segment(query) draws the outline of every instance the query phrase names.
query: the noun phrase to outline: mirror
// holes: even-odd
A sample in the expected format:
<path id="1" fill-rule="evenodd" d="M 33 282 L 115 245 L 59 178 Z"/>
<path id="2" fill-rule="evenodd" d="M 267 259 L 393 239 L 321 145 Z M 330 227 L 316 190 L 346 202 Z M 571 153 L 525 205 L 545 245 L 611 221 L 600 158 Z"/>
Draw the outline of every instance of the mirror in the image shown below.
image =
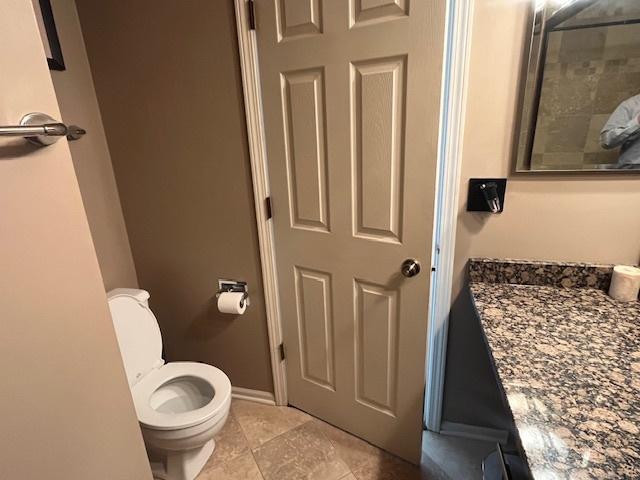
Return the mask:
<path id="1" fill-rule="evenodd" d="M 521 115 L 517 141 L 516 172 L 560 171 L 593 171 L 640 172 L 640 0 L 532 0 L 531 25 L 521 96 Z"/>

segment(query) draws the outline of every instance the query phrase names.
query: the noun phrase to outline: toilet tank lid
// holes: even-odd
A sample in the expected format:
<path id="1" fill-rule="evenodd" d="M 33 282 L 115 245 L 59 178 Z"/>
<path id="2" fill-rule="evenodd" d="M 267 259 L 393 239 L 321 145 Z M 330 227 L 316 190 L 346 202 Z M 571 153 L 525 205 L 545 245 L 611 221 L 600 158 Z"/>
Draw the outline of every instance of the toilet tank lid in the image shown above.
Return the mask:
<path id="1" fill-rule="evenodd" d="M 113 295 L 114 291 L 109 292 L 108 302 L 123 362 L 130 388 L 144 377 L 147 373 L 163 364 L 162 355 L 162 339 L 159 326 L 154 315 L 147 305 L 148 292 L 137 290 L 146 294 L 146 299 L 141 295 L 134 295 L 123 292 Z"/>
<path id="2" fill-rule="evenodd" d="M 115 288 L 107 293 L 107 297 L 109 300 L 118 296 L 122 295 L 134 297 L 137 300 L 142 303 L 146 302 L 150 298 L 150 294 L 146 290 L 131 288 Z"/>

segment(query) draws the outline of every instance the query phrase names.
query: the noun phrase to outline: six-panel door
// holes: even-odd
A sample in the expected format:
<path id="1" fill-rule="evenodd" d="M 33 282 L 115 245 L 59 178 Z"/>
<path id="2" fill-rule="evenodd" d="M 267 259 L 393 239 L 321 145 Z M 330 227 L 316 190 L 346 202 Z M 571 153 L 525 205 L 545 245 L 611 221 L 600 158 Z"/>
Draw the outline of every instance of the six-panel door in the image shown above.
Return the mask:
<path id="1" fill-rule="evenodd" d="M 256 7 L 258 46 L 270 182 L 274 207 L 274 227 L 279 288 L 287 361 L 289 403 L 413 462 L 419 461 L 429 283 L 429 273 L 406 279 L 399 271 L 405 258 L 415 258 L 425 266 L 430 264 L 444 18 L 443 2 L 435 0 L 258 0 Z"/>

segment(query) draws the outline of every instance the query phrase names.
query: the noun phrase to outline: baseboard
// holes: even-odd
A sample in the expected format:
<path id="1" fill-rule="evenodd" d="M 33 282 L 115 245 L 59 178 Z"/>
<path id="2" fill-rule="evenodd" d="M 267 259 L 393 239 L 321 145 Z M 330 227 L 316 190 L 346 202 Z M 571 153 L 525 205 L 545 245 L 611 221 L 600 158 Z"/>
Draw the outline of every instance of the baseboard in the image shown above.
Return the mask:
<path id="1" fill-rule="evenodd" d="M 274 393 L 238 387 L 232 387 L 232 398 L 237 399 L 251 401 L 262 404 L 275 406 L 275 398 L 273 394 Z"/>
<path id="2" fill-rule="evenodd" d="M 508 440 L 509 431 L 467 424 L 444 421 L 441 424 L 440 434 L 479 440 L 496 442 L 497 443 L 506 444 Z"/>

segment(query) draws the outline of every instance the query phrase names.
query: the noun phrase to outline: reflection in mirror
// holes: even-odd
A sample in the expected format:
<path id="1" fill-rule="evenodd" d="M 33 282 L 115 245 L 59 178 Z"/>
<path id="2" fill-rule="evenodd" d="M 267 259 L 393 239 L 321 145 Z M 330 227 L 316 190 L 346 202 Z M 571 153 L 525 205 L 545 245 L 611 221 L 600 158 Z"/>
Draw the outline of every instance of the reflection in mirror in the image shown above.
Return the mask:
<path id="1" fill-rule="evenodd" d="M 587 170 L 608 171 L 640 171 L 640 0 L 532 0 L 532 24 L 528 59 L 523 86 L 521 115 L 516 163 L 516 171 L 583 171 Z"/>

